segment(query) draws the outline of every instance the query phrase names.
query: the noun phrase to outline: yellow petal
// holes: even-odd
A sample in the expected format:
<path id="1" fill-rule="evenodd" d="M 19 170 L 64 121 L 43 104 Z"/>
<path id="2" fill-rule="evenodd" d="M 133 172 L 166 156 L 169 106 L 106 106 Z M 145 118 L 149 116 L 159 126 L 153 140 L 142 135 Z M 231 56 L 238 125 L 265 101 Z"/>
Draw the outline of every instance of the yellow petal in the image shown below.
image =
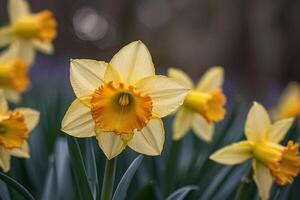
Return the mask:
<path id="1" fill-rule="evenodd" d="M 210 159 L 222 164 L 226 164 L 230 165 L 237 164 L 241 163 L 252 157 L 252 155 L 251 150 L 252 152 L 252 146 L 250 142 L 246 141 L 242 141 L 242 142 L 235 143 L 219 150 L 210 156 Z"/>
<path id="2" fill-rule="evenodd" d="M 25 141 L 23 145 L 20 148 L 12 149 L 10 153 L 12 153 L 10 154 L 17 157 L 26 158 L 30 158 L 29 150 L 29 146 L 27 141 Z"/>
<path id="3" fill-rule="evenodd" d="M 285 136 L 290 128 L 292 124 L 294 119 L 292 118 L 288 118 L 290 119 L 284 119 L 280 120 L 273 124 L 268 132 L 267 137 L 268 140 L 275 143 L 279 143 Z"/>
<path id="4" fill-rule="evenodd" d="M 5 98 L 3 90 L 0 90 L 0 113 L 4 114 L 5 113 L 8 111 L 8 104 L 6 98 Z"/>
<path id="5" fill-rule="evenodd" d="M 50 42 L 42 42 L 39 40 L 34 40 L 33 43 L 35 48 L 41 52 L 47 54 L 52 54 L 54 52 L 54 48 L 52 43 Z"/>
<path id="6" fill-rule="evenodd" d="M 10 168 L 10 160 L 11 156 L 10 155 L 10 151 L 7 149 L 1 146 L 0 147 L 0 166 L 3 170 L 4 172 L 8 172 Z"/>
<path id="7" fill-rule="evenodd" d="M 107 64 L 105 62 L 88 59 L 72 59 L 71 61 L 70 76 L 71 84 L 75 93 L 78 98 L 89 95 L 92 93 L 105 82 L 103 80 Z"/>
<path id="8" fill-rule="evenodd" d="M 140 131 L 135 131 L 132 139 L 128 142 L 128 146 L 135 151 L 139 153 L 147 155 L 152 156 L 160 155 L 162 151 L 164 143 L 165 138 L 164 131 L 163 123 L 161 119 L 154 118 L 149 121 L 149 122 L 146 127 L 145 127 L 139 132 Z"/>
<path id="9" fill-rule="evenodd" d="M 118 72 L 112 65 L 108 64 L 104 75 L 104 79 L 106 83 L 107 83 L 111 81 L 116 82 L 116 83 L 120 82 L 121 79 L 119 74 Z"/>
<path id="10" fill-rule="evenodd" d="M 127 45 L 121 49 L 118 53 L 114 55 L 110 63 L 119 73 L 121 77 L 122 82 L 130 84 L 133 84 L 140 79 L 145 78 L 143 77 L 151 76 L 155 75 L 155 71 L 151 56 L 149 51 L 145 45 L 140 41 L 136 41 Z"/>
<path id="11" fill-rule="evenodd" d="M 34 62 L 36 53 L 34 47 L 33 43 L 29 40 L 24 40 L 20 39 L 16 41 L 15 40 L 14 44 L 18 50 L 18 51 L 17 55 L 29 66 L 31 66 Z"/>
<path id="12" fill-rule="evenodd" d="M 203 76 L 198 83 L 197 88 L 195 88 L 199 91 L 204 92 L 210 92 L 217 89 L 221 87 L 224 81 L 224 69 L 221 67 L 217 66 L 209 69 Z"/>
<path id="13" fill-rule="evenodd" d="M 136 83 L 137 89 L 143 94 L 149 95 L 152 99 L 153 103 L 153 113 L 159 117 L 163 117 L 173 112 L 183 103 L 184 99 L 187 94 L 189 90 L 184 86 L 180 84 L 176 81 L 171 79 L 164 76 L 151 76 L 153 77 L 148 77 L 141 80 Z"/>
<path id="14" fill-rule="evenodd" d="M 270 118 L 267 112 L 264 107 L 260 104 L 256 102 L 255 101 L 249 112 L 247 118 L 245 126 L 245 132 L 247 139 L 253 141 L 257 141 L 265 138 L 267 132 L 271 126 L 271 123 Z"/>
<path id="15" fill-rule="evenodd" d="M 121 136 L 116 134 L 113 132 L 103 132 L 97 131 L 96 137 L 99 145 L 102 150 L 107 158 L 109 160 L 115 157 L 121 153 L 125 148 L 126 147 L 126 143 L 122 140 Z"/>
<path id="16" fill-rule="evenodd" d="M 201 139 L 207 142 L 211 142 L 213 138 L 214 130 L 214 124 L 212 123 L 208 123 L 206 119 L 204 118 L 199 114 L 194 114 L 194 116 L 192 122 L 192 128 L 195 134 Z"/>
<path id="17" fill-rule="evenodd" d="M 12 23 L 18 20 L 21 17 L 30 14 L 30 9 L 28 3 L 24 0 L 9 0 L 8 3 L 8 9 L 10 20 Z"/>
<path id="18" fill-rule="evenodd" d="M 184 85 L 189 88 L 193 88 L 193 82 L 189 76 L 184 72 L 181 70 L 173 68 L 169 68 L 168 73 L 168 75 L 169 77 L 174 79 L 180 82 Z"/>
<path id="19" fill-rule="evenodd" d="M 91 113 L 90 109 L 84 105 L 77 99 L 71 104 L 71 105 L 65 115 L 62 122 L 62 131 L 72 136 L 81 138 L 82 137 L 90 137 L 95 136 L 95 124 L 93 119 Z"/>
<path id="20" fill-rule="evenodd" d="M 15 103 L 19 103 L 21 101 L 21 97 L 20 93 L 17 92 L 9 89 L 4 89 L 4 94 L 8 101 Z"/>
<path id="21" fill-rule="evenodd" d="M 29 131 L 33 130 L 35 128 L 39 121 L 40 113 L 38 111 L 28 108 L 19 108 L 15 109 L 15 112 L 20 112 L 24 115 L 25 121 L 25 123 Z"/>
<path id="22" fill-rule="evenodd" d="M 3 47 L 9 44 L 13 41 L 14 38 L 13 35 L 8 27 L 2 27 L 4 28 L 0 28 L 0 47 Z"/>
<path id="23" fill-rule="evenodd" d="M 260 200 L 265 200 L 269 199 L 269 194 L 271 189 L 272 183 L 272 177 L 270 173 L 270 170 L 264 165 L 258 161 L 254 160 L 252 164 L 253 170 L 253 178 L 257 186 L 260 198 L 262 199 Z"/>
<path id="24" fill-rule="evenodd" d="M 173 140 L 178 140 L 182 138 L 189 130 L 190 129 L 193 117 L 193 113 L 188 110 L 184 108 L 181 108 L 176 115 L 173 124 Z"/>

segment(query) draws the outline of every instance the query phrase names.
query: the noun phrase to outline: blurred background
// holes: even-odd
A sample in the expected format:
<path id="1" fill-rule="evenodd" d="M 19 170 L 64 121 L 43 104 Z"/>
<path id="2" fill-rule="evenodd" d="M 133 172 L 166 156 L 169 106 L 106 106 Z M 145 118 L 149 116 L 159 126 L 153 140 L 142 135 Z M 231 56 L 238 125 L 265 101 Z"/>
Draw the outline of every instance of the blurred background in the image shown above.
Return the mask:
<path id="1" fill-rule="evenodd" d="M 34 12 L 43 9 L 53 10 L 58 21 L 58 37 L 55 41 L 56 51 L 55 55 L 56 63 L 51 63 L 51 68 L 68 69 L 68 58 L 94 58 L 108 61 L 119 48 L 133 40 L 140 39 L 148 46 L 152 54 L 155 65 L 160 67 L 161 72 L 166 72 L 168 67 L 178 67 L 183 69 L 192 76 L 194 80 L 198 80 L 202 73 L 209 67 L 215 65 L 221 65 L 225 67 L 228 87 L 233 87 L 250 99 L 260 100 L 268 96 L 270 91 L 276 92 L 275 96 L 289 80 L 300 80 L 300 36 L 300 22 L 299 18 L 300 2 L 295 0 L 285 1 L 280 0 L 252 1 L 230 0 L 226 1 L 216 0 L 115 0 L 108 1 L 99 0 L 28 0 Z M 6 6 L 6 0 L 1 0 L 0 7 L 1 24 L 5 24 L 7 19 Z M 50 65 L 46 63 L 37 67 L 41 68 Z M 47 61 L 38 60 L 43 63 Z"/>
<path id="2" fill-rule="evenodd" d="M 133 183 L 128 194 L 128 199 L 163 199 L 176 189 L 189 184 L 198 185 L 200 190 L 188 199 L 232 199 L 243 175 L 249 168 L 249 162 L 241 167 L 227 167 L 208 161 L 208 156 L 217 149 L 238 140 L 242 139 L 243 125 L 251 101 L 258 100 L 269 107 L 275 104 L 280 93 L 290 80 L 300 81 L 300 20 L 299 16 L 300 1 L 294 0 L 285 1 L 281 0 L 248 1 L 238 0 L 86 0 L 27 0 L 34 12 L 46 9 L 53 11 L 58 22 L 58 36 L 55 40 L 55 55 L 38 55 L 30 74 L 33 87 L 23 96 L 22 106 L 28 106 L 41 111 L 41 122 L 30 138 L 31 160 L 13 159 L 11 175 L 28 188 L 39 199 L 76 199 L 78 192 L 75 186 L 76 174 L 72 173 L 66 141 L 60 131 L 61 120 L 71 101 L 75 98 L 69 82 L 69 58 L 88 58 L 109 61 L 116 51 L 133 40 L 141 40 L 149 47 L 158 74 L 166 74 L 168 67 L 180 67 L 196 81 L 211 65 L 224 65 L 226 76 L 225 93 L 228 97 L 229 103 L 235 101 L 233 108 L 228 110 L 225 120 L 218 125 L 214 142 L 209 145 L 190 134 L 177 144 L 171 142 L 172 117 L 165 119 L 166 135 L 166 144 L 162 157 L 146 158 Z M 102 153 L 94 140 L 79 140 L 86 164 L 88 176 L 100 186 L 104 168 L 104 158 Z M 299 199 L 299 191 L 300 180 L 298 176 L 294 185 L 272 193 L 272 199 Z M 117 173 L 117 182 L 137 155 L 128 149 L 120 158 Z M 7 9 L 7 0 L 0 0 L 0 26 L 8 24 Z M 288 137 L 299 141 L 299 128 L 295 125 Z M 97 170 L 93 169 L 89 155 L 96 154 Z M 6 189 L 0 180 L 0 200 Z M 252 186 L 252 199 L 259 199 L 255 193 L 255 186 Z M 94 145 L 94 150 L 88 149 L 90 142 Z"/>

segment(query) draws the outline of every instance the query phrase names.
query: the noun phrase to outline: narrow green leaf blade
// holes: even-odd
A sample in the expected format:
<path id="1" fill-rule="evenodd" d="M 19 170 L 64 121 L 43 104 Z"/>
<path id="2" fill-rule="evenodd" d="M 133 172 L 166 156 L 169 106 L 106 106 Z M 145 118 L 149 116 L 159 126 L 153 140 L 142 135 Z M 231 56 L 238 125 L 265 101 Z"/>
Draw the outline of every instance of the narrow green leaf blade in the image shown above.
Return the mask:
<path id="1" fill-rule="evenodd" d="M 10 186 L 20 193 L 25 199 L 30 200 L 34 200 L 34 197 L 32 195 L 26 188 L 16 181 L 8 176 L 0 172 L 0 179 L 6 183 L 7 183 L 8 186 Z"/>
<path id="2" fill-rule="evenodd" d="M 76 138 L 71 137 L 67 137 L 69 150 L 70 155 L 71 159 L 71 163 L 74 171 L 75 179 L 77 181 L 77 185 L 80 186 L 80 192 L 84 198 L 86 200 L 93 200 L 93 196 L 92 193 L 88 180 L 87 175 L 84 164 L 82 156 L 78 142 Z"/>
<path id="3" fill-rule="evenodd" d="M 134 160 L 128 168 L 127 170 L 120 181 L 114 194 L 112 200 L 124 200 L 126 196 L 128 188 L 132 180 L 134 175 L 139 167 L 143 159 L 143 157 L 144 156 L 140 155 L 138 157 L 134 159 Z"/>
<path id="4" fill-rule="evenodd" d="M 179 189 L 174 192 L 168 197 L 167 198 L 166 200 L 183 200 L 189 193 L 190 192 L 194 190 L 198 190 L 198 187 L 193 185 L 189 185 L 191 186 L 186 186 Z"/>

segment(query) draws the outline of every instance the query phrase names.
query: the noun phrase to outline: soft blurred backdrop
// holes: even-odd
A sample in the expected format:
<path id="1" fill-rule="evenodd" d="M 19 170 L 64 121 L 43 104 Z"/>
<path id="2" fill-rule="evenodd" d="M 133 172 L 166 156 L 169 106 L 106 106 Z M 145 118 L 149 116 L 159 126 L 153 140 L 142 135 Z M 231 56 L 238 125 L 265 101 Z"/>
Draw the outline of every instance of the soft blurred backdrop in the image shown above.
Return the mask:
<path id="1" fill-rule="evenodd" d="M 155 198 L 165 197 L 181 185 L 195 184 L 200 187 L 200 193 L 196 194 L 193 199 L 231 199 L 243 173 L 248 165 L 239 168 L 233 167 L 223 167 L 206 161 L 209 154 L 215 149 L 242 138 L 243 125 L 250 102 L 254 100 L 260 101 L 269 107 L 276 103 L 279 94 L 290 80 L 300 81 L 300 20 L 299 16 L 300 1 L 294 0 L 285 1 L 281 0 L 247 1 L 237 0 L 96 0 L 28 0 L 34 12 L 46 9 L 53 11 L 58 22 L 58 36 L 55 42 L 55 52 L 54 56 L 39 55 L 30 73 L 32 80 L 32 89 L 24 95 L 22 105 L 33 107 L 41 111 L 42 117 L 40 125 L 30 137 L 32 157 L 26 161 L 14 159 L 12 176 L 28 187 L 35 196 L 44 199 L 72 199 L 77 193 L 68 192 L 75 188 L 67 181 L 71 170 L 62 163 L 69 163 L 65 154 L 67 147 L 64 140 L 57 142 L 57 136 L 63 136 L 60 132 L 60 122 L 67 108 L 74 97 L 69 81 L 69 58 L 90 58 L 109 61 L 117 50 L 133 40 L 142 40 L 149 48 L 159 74 L 165 74 L 169 66 L 184 69 L 196 82 L 205 70 L 214 65 L 224 65 L 226 76 L 225 91 L 230 103 L 242 96 L 247 106 L 242 103 L 236 103 L 233 111 L 229 110 L 227 118 L 217 129 L 217 138 L 211 147 L 190 134 L 180 145 L 188 147 L 180 151 L 177 146 L 170 149 L 171 118 L 166 119 L 167 142 L 163 157 L 154 159 L 147 158 L 134 183 L 130 188 L 129 199 L 134 196 L 138 199 L 145 198 L 144 194 L 153 200 L 149 194 L 156 194 Z M 121 155 L 117 182 L 136 154 L 126 151 L 126 156 Z M 99 180 L 102 180 L 103 168 L 103 155 L 93 139 L 98 166 Z M 7 24 L 7 0 L 0 0 L 0 25 Z M 179 171 L 173 171 L 176 175 L 162 173 L 162 169 L 171 172 L 168 167 L 174 168 L 173 161 L 165 165 L 161 160 L 171 160 L 179 161 Z M 168 157 L 169 151 L 180 154 L 181 159 Z M 55 180 L 58 184 L 53 187 L 53 170 L 58 171 Z M 169 179 L 160 177 L 161 173 L 175 181 L 171 185 Z M 289 199 L 297 199 L 296 192 Z M 161 190 L 164 192 L 155 192 L 151 190 Z M 224 131 L 231 132 L 224 136 Z M 287 189 L 295 191 L 295 187 Z M 81 141 L 84 147 L 86 141 Z M 230 175 L 236 178 L 230 180 Z"/>

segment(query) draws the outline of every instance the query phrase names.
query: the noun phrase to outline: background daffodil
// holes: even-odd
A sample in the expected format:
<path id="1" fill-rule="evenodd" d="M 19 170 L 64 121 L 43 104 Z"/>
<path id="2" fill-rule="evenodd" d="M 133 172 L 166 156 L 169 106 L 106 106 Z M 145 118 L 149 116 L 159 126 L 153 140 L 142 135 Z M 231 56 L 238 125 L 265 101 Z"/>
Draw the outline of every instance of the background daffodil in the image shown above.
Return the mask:
<path id="1" fill-rule="evenodd" d="M 200 138 L 207 142 L 211 142 L 213 135 L 215 122 L 217 122 L 223 119 L 225 114 L 225 110 L 223 107 L 226 101 L 226 98 L 222 92 L 222 85 L 224 81 L 224 71 L 222 67 L 213 67 L 206 72 L 195 87 L 191 79 L 187 74 L 182 71 L 178 69 L 171 68 L 168 72 L 168 76 L 180 82 L 186 86 L 192 89 L 186 97 L 184 103 L 180 108 L 178 112 L 175 117 L 173 125 L 173 140 L 179 140 L 189 131 L 190 127 L 196 135 Z"/>
<path id="2" fill-rule="evenodd" d="M 269 115 L 263 106 L 255 102 L 248 114 L 245 126 L 245 133 L 247 140 L 232 144 L 219 150 L 209 157 L 210 159 L 223 164 L 238 164 L 250 159 L 252 159 L 253 178 L 257 186 L 261 199 L 265 200 L 269 198 L 269 194 L 273 180 L 280 185 L 285 185 L 293 182 L 293 178 L 299 174 L 300 160 L 298 149 L 299 145 L 289 141 L 287 146 L 284 146 L 279 143 L 285 136 L 293 121 L 293 118 L 283 119 L 272 124 Z"/>
<path id="3" fill-rule="evenodd" d="M 62 130 L 68 134 L 77 137 L 89 137 L 96 136 L 100 147 L 108 159 L 111 159 L 119 154 L 128 146 L 135 151 L 147 155 L 160 155 L 163 148 L 164 140 L 164 128 L 161 118 L 175 111 L 183 102 L 188 90 L 186 87 L 168 77 L 155 75 L 155 71 L 151 56 L 146 46 L 140 41 L 135 41 L 122 48 L 112 59 L 109 63 L 99 61 L 84 59 L 79 59 L 71 60 L 71 67 L 70 74 L 71 84 L 77 97 L 68 110 L 62 122 Z"/>
<path id="4" fill-rule="evenodd" d="M 280 98 L 278 103 L 272 111 L 273 111 L 273 117 L 276 119 L 280 119 L 290 117 L 295 117 L 299 115 L 300 113 L 300 87 L 298 83 L 296 82 L 291 82 L 286 88 L 283 92 Z"/>
<path id="5" fill-rule="evenodd" d="M 8 0 L 8 11 L 10 20 L 10 24 L 4 27 L 0 28 L 0 47 L 5 46 L 9 44 L 16 45 L 18 49 L 18 53 L 21 58 L 25 60 L 26 64 L 31 65 L 34 60 L 35 56 L 35 51 L 36 49 L 44 53 L 49 54 L 53 52 L 52 40 L 56 37 L 56 22 L 51 11 L 46 10 L 35 14 L 31 13 L 28 3 L 24 0 Z"/>
<path id="6" fill-rule="evenodd" d="M 21 157 L 26 158 L 30 158 L 29 151 L 29 146 L 27 142 L 28 137 L 31 130 L 35 128 L 39 120 L 39 112 L 28 108 L 18 108 L 12 111 L 9 111 L 7 102 L 2 91 L 0 91 L 0 166 L 3 170 L 5 172 L 9 171 L 10 167 L 10 160 L 11 156 Z"/>
<path id="7" fill-rule="evenodd" d="M 25 92 L 29 87 L 30 85 L 30 80 L 28 76 L 28 67 L 26 63 L 20 58 L 18 58 L 16 53 L 17 49 L 15 47 L 11 46 L 9 49 L 4 51 L 0 56 L 0 89 L 3 90 L 4 94 L 6 98 L 7 99 L 12 102 L 19 102 L 21 98 L 21 93 Z"/>

